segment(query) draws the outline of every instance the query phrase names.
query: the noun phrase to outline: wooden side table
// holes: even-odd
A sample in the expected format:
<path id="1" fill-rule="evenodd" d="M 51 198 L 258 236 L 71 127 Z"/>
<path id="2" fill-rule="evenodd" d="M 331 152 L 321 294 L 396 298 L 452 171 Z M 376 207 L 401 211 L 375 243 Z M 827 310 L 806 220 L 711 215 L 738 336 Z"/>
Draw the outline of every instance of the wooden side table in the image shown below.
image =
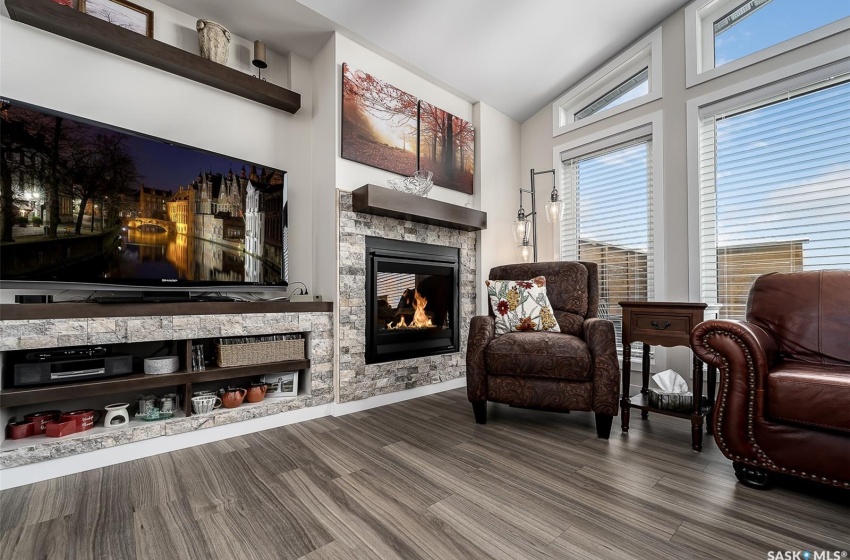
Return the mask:
<path id="1" fill-rule="evenodd" d="M 648 391 L 650 375 L 650 345 L 658 345 L 666 347 L 690 346 L 690 334 L 694 327 L 704 320 L 704 311 L 707 305 L 703 303 L 623 301 L 618 302 L 622 309 L 623 393 L 621 402 L 622 414 L 622 431 L 628 433 L 630 409 L 640 409 L 642 418 L 647 418 L 650 411 L 669 416 L 691 419 L 692 428 L 692 446 L 695 451 L 702 451 L 702 429 L 706 415 L 713 405 L 716 380 L 716 368 L 708 367 L 708 406 L 703 406 L 703 364 L 697 357 L 693 356 L 693 384 L 694 406 L 691 412 L 681 412 L 658 409 L 650 406 Z M 639 393 L 631 397 L 630 390 L 631 347 L 633 342 L 643 342 L 642 363 L 642 385 Z"/>

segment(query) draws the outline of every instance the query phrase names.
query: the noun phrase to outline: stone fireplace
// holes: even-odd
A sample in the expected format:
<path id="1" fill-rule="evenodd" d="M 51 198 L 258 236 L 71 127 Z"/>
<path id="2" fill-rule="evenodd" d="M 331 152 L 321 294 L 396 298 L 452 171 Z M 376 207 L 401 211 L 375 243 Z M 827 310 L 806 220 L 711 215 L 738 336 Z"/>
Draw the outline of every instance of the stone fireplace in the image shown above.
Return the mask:
<path id="1" fill-rule="evenodd" d="M 381 363 L 425 356 L 457 352 L 459 335 L 458 322 L 459 293 L 458 284 L 459 252 L 457 248 L 380 238 L 368 236 L 365 241 L 366 283 L 366 349 L 365 360 L 367 364 Z"/>
<path id="2" fill-rule="evenodd" d="M 470 320 L 476 309 L 476 233 L 396 218 L 353 212 L 351 193 L 339 191 L 339 301 L 338 314 L 339 363 L 338 389 L 340 402 L 347 402 L 464 377 L 466 345 Z M 415 322 L 419 292 L 420 322 L 426 325 L 410 328 L 409 322 Z"/>

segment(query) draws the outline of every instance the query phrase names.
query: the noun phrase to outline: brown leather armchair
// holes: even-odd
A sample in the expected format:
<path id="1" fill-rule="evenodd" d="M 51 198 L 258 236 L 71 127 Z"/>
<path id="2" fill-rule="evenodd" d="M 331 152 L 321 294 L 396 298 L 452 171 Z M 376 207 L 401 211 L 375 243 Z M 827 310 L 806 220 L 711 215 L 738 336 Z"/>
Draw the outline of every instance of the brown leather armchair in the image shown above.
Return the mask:
<path id="1" fill-rule="evenodd" d="M 815 271 L 810 272 L 768 274 L 757 278 L 750 290 L 745 321 L 710 320 L 699 324 L 691 333 L 692 348 L 701 360 L 718 368 L 721 372 L 720 389 L 712 417 L 715 441 L 726 457 L 732 460 L 738 480 L 749 486 L 767 488 L 774 473 L 787 474 L 850 489 L 850 310 L 850 271 Z"/>
<path id="2" fill-rule="evenodd" d="M 520 407 L 556 411 L 595 411 L 598 437 L 608 439 L 613 418 L 618 412 L 618 392 L 620 372 L 614 328 L 610 321 L 597 318 L 598 298 L 597 264 L 588 262 L 548 262 L 502 266 L 491 269 L 490 280 L 525 280 L 545 275 L 548 296 L 561 332 L 514 332 L 495 338 L 495 322 L 492 307 L 488 316 L 477 316 L 472 319 L 467 348 L 467 390 L 477 423 L 486 424 L 487 400 Z"/>

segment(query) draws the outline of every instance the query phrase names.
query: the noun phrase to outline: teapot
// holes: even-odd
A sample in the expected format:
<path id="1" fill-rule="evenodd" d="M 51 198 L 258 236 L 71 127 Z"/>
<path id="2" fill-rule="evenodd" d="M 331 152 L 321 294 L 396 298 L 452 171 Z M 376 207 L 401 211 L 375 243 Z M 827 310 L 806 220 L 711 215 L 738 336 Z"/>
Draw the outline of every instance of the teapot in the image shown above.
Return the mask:
<path id="1" fill-rule="evenodd" d="M 219 395 L 222 402 L 222 406 L 226 408 L 235 408 L 241 405 L 247 393 L 246 389 L 239 387 L 228 386 L 228 387 L 219 390 Z"/>
<path id="2" fill-rule="evenodd" d="M 250 385 L 246 395 L 246 401 L 250 403 L 254 403 L 262 401 L 265 397 L 266 392 L 268 388 L 267 384 L 263 382 L 254 382 L 250 384 Z"/>

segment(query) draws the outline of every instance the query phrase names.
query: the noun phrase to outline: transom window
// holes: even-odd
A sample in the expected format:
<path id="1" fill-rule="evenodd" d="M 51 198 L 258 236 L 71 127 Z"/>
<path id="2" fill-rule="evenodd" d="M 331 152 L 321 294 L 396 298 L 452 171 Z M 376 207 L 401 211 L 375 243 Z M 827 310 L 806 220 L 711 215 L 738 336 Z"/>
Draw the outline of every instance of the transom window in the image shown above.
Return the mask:
<path id="1" fill-rule="evenodd" d="M 661 53 L 662 29 L 659 27 L 624 51 L 590 76 L 572 88 L 553 103 L 553 137 L 661 98 L 662 94 L 662 74 Z"/>
<path id="2" fill-rule="evenodd" d="M 649 68 L 645 67 L 639 72 L 629 78 L 575 114 L 576 121 L 615 107 L 649 93 Z"/>
<path id="3" fill-rule="evenodd" d="M 749 0 L 713 23 L 714 41 L 714 67 L 722 65 L 762 50 L 846 17 L 850 16 L 850 0 Z"/>
<path id="4" fill-rule="evenodd" d="M 746 67 L 850 29 L 850 0 L 697 0 L 685 8 L 686 26 L 686 86 L 690 87 L 705 81 Z"/>

